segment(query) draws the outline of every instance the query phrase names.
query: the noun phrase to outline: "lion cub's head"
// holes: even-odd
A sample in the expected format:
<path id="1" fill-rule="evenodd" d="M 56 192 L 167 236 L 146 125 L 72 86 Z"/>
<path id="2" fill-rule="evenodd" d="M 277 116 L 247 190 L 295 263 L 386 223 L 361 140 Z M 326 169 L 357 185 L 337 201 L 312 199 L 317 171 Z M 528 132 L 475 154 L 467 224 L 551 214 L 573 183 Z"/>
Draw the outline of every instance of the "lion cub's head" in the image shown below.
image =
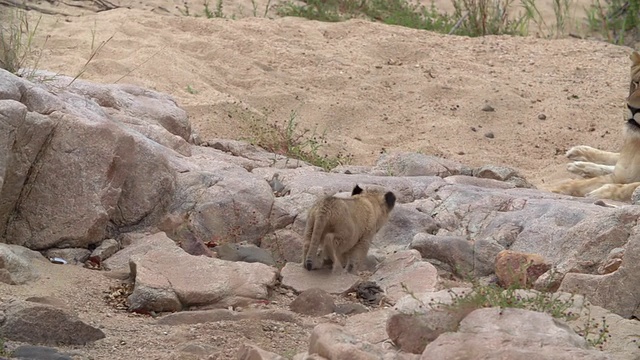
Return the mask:
<path id="1" fill-rule="evenodd" d="M 371 202 L 382 209 L 387 214 L 394 208 L 396 200 L 396 196 L 393 192 L 384 190 L 385 189 L 374 187 L 369 187 L 365 190 L 360 187 L 361 186 L 356 185 L 353 189 L 351 195 L 355 197 L 365 197 Z"/>
<path id="2" fill-rule="evenodd" d="M 627 106 L 626 119 L 628 126 L 627 128 L 636 132 L 640 132 L 640 91 L 639 87 L 640 83 L 640 55 L 637 51 L 633 51 L 630 56 L 632 62 L 630 72 L 630 78 L 631 76 L 629 95 L 627 99 Z"/>

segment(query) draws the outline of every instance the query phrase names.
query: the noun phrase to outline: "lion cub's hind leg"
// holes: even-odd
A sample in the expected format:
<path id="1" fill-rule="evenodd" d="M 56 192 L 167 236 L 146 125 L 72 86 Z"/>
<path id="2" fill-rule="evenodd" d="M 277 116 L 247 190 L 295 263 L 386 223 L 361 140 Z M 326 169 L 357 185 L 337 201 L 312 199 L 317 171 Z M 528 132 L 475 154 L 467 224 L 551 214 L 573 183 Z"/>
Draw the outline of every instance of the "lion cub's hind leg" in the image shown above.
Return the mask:
<path id="1" fill-rule="evenodd" d="M 583 161 L 574 161 L 574 162 L 567 164 L 567 170 L 572 173 L 576 174 L 584 178 L 592 178 L 613 173 L 615 165 L 606 165 Z"/>
<path id="2" fill-rule="evenodd" d="M 619 158 L 620 154 L 601 150 L 599 149 L 584 145 L 581 145 L 573 147 L 566 152 L 566 157 L 571 160 L 578 161 L 584 161 L 598 164 L 607 165 L 615 165 Z"/>

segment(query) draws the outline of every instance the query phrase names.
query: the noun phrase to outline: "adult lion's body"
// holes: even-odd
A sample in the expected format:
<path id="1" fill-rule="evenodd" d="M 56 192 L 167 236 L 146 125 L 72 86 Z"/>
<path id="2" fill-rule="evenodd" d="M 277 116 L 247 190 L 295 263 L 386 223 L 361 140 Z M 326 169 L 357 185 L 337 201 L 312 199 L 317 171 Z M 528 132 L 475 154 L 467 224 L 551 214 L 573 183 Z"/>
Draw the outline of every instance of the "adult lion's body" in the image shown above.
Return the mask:
<path id="1" fill-rule="evenodd" d="M 396 198 L 392 192 L 388 192 L 376 190 L 363 190 L 356 185 L 353 190 L 351 198 L 343 198 L 329 196 L 318 200 L 309 211 L 305 232 L 305 240 L 303 252 L 303 266 L 308 270 L 319 267 L 326 257 L 330 258 L 333 262 L 333 272 L 341 272 L 344 266 L 353 266 L 355 270 L 365 259 L 373 237 L 387 221 L 390 212 L 394 207 Z"/>
<path id="2" fill-rule="evenodd" d="M 567 157 L 575 162 L 568 164 L 568 170 L 589 179 L 572 180 L 554 187 L 550 191 L 576 196 L 583 196 L 602 199 L 608 199 L 624 201 L 630 200 L 634 191 L 640 184 L 640 54 L 635 51 L 630 56 L 631 62 L 631 77 L 629 95 L 627 99 L 627 110 L 622 149 L 619 153 L 608 152 L 583 145 L 571 148 L 567 153 Z"/>

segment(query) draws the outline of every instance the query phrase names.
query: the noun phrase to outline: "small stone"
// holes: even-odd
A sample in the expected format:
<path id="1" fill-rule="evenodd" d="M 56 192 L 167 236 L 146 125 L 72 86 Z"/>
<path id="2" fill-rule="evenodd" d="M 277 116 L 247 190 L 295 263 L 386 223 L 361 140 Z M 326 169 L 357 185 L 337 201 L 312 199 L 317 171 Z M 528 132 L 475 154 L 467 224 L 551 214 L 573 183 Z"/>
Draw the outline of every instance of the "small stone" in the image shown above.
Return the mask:
<path id="1" fill-rule="evenodd" d="M 546 120 L 547 116 L 543 113 L 541 113 L 538 115 L 538 119 L 541 120 Z"/>
<path id="2" fill-rule="evenodd" d="M 290 309 L 295 312 L 302 314 L 316 316 L 320 316 L 332 313 L 335 309 L 336 306 L 332 297 L 326 291 L 316 288 L 312 288 L 301 293 L 290 305 Z"/>
<path id="3" fill-rule="evenodd" d="M 492 112 L 496 110 L 490 105 L 489 104 L 485 104 L 482 108 L 481 110 L 487 112 Z"/>
<path id="4" fill-rule="evenodd" d="M 494 133 L 492 132 L 486 132 L 484 136 L 488 138 L 492 138 L 491 139 L 495 137 Z"/>

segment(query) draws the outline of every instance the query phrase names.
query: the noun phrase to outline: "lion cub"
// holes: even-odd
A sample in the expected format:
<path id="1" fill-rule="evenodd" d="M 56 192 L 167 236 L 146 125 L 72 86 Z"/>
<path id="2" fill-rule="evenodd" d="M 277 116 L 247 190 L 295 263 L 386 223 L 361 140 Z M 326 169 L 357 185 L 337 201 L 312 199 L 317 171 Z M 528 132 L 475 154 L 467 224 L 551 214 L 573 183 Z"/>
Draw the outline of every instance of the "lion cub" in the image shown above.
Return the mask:
<path id="1" fill-rule="evenodd" d="M 344 271 L 343 265 L 350 269 L 357 270 L 365 260 L 373 237 L 388 220 L 389 214 L 394 207 L 396 199 L 394 192 L 374 189 L 364 190 L 357 185 L 352 190 L 351 198 L 341 198 L 333 196 L 326 196 L 316 202 L 309 211 L 305 232 L 305 240 L 303 252 L 303 266 L 308 270 L 320 267 L 325 258 L 331 259 L 333 263 L 333 273 L 340 273 Z"/>

